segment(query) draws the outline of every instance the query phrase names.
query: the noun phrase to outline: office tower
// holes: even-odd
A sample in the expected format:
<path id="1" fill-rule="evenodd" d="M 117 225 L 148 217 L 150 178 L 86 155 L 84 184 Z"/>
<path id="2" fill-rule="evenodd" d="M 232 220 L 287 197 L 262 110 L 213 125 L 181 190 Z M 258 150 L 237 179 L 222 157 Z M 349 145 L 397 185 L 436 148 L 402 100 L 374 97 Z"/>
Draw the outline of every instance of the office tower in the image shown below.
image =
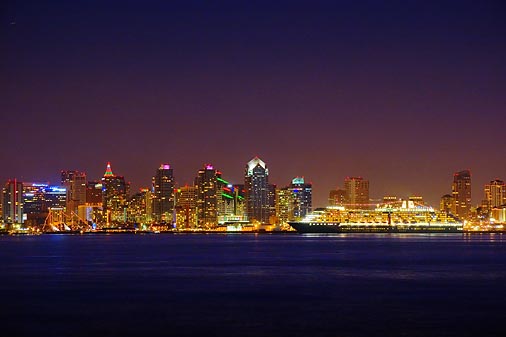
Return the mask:
<path id="1" fill-rule="evenodd" d="M 217 195 L 218 191 L 217 180 L 217 172 L 212 165 L 206 164 L 203 168 L 198 171 L 198 175 L 195 179 L 196 201 L 198 227 L 203 228 L 214 228 L 217 224 Z"/>
<path id="2" fill-rule="evenodd" d="M 67 204 L 67 191 L 65 187 L 61 186 L 47 186 L 45 189 L 44 196 L 46 205 L 49 210 L 61 210 L 61 211 L 65 210 Z"/>
<path id="3" fill-rule="evenodd" d="M 196 189 L 194 186 L 190 186 L 186 185 L 181 187 L 176 190 L 175 196 L 176 224 L 177 228 L 182 229 L 188 229 L 197 227 L 196 196 Z"/>
<path id="4" fill-rule="evenodd" d="M 343 189 L 336 188 L 338 189 L 332 190 L 329 193 L 328 204 L 332 206 L 343 206 L 346 202 L 346 191 Z"/>
<path id="5" fill-rule="evenodd" d="M 301 219 L 312 211 L 312 183 L 305 183 L 304 178 L 302 177 L 297 177 L 293 179 L 289 189 L 292 193 L 294 202 L 293 207 L 293 215 L 294 219 Z"/>
<path id="6" fill-rule="evenodd" d="M 68 215 L 77 214 L 79 206 L 86 204 L 86 186 L 87 188 L 86 173 L 74 170 L 61 170 L 61 185 L 66 188 L 66 194 L 67 192 L 66 201 L 66 211 Z"/>
<path id="7" fill-rule="evenodd" d="M 26 217 L 25 225 L 30 226 L 38 226 L 43 225 L 48 213 L 45 197 L 45 190 L 48 186 L 48 184 L 42 183 L 37 183 L 23 182 L 23 203 L 24 213 Z"/>
<path id="8" fill-rule="evenodd" d="M 347 177 L 344 182 L 344 186 L 346 193 L 346 207 L 353 208 L 364 209 L 368 208 L 369 200 L 369 181 L 365 180 L 361 177 Z"/>
<path id="9" fill-rule="evenodd" d="M 152 194 L 151 190 L 147 188 L 143 188 L 137 193 L 133 195 L 128 199 L 127 206 L 127 221 L 135 223 L 139 225 L 146 224 L 151 222 L 153 212 L 152 209 L 153 200 L 152 199 Z M 138 227 L 141 229 L 146 229 L 142 228 Z"/>
<path id="10" fill-rule="evenodd" d="M 496 179 L 487 184 L 486 184 L 484 188 L 485 202 L 488 209 L 501 206 L 506 204 L 506 185 L 504 181 Z"/>
<path id="11" fill-rule="evenodd" d="M 453 195 L 448 194 L 446 194 L 442 196 L 440 200 L 440 210 L 446 213 L 452 213 L 455 208 Z"/>
<path id="12" fill-rule="evenodd" d="M 247 163 L 245 170 L 245 183 L 247 215 L 250 221 L 257 221 L 263 223 L 268 223 L 270 216 L 275 214 L 275 186 L 268 183 L 268 179 L 269 171 L 264 162 L 257 157 L 256 157 Z"/>
<path id="13" fill-rule="evenodd" d="M 112 222 L 126 222 L 126 203 L 128 192 L 128 186 L 123 176 L 118 176 L 113 174 L 110 163 L 108 163 L 106 171 L 102 179 L 103 212 L 103 221 L 109 224 Z"/>
<path id="14" fill-rule="evenodd" d="M 24 222 L 23 211 L 23 183 L 14 179 L 12 180 L 8 180 L 4 186 L 3 191 L 2 204 L 3 222 L 6 224 L 21 224 Z"/>
<path id="15" fill-rule="evenodd" d="M 173 169 L 167 164 L 162 164 L 158 169 L 155 176 L 152 178 L 153 188 L 153 217 L 155 222 L 172 222 L 174 207 L 174 184 Z"/>
<path id="16" fill-rule="evenodd" d="M 276 216 L 279 224 L 284 224 L 290 221 L 294 220 L 293 214 L 295 200 L 294 202 L 294 195 L 292 191 L 288 187 L 284 187 L 276 190 Z"/>
<path id="17" fill-rule="evenodd" d="M 454 173 L 453 181 L 452 186 L 452 194 L 454 201 L 454 208 L 452 211 L 452 213 L 463 219 L 467 218 L 470 214 L 471 202 L 471 174 L 470 170 L 464 170 L 459 172 Z"/>
<path id="18" fill-rule="evenodd" d="M 90 206 L 98 206 L 102 207 L 103 201 L 103 196 L 102 194 L 103 186 L 101 181 L 90 181 L 87 183 L 86 192 L 86 204 Z"/>

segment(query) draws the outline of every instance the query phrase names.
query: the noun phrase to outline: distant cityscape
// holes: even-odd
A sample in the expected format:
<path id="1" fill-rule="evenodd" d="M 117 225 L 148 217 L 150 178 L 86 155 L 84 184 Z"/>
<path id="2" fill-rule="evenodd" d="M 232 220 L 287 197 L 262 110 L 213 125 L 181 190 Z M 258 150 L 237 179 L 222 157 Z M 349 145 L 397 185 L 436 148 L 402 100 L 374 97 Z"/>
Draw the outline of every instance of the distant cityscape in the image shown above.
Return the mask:
<path id="1" fill-rule="evenodd" d="M 130 192 L 130 186 L 123 176 L 115 174 L 108 162 L 102 179 L 88 180 L 85 172 L 74 170 L 61 170 L 61 180 L 58 185 L 42 182 L 28 182 L 11 179 L 5 182 L 2 192 L 1 214 L 3 220 L 1 230 L 5 232 L 56 232 L 93 231 L 178 231 L 285 231 L 292 230 L 288 222 L 301 220 L 313 211 L 312 196 L 312 184 L 301 177 L 293 177 L 289 186 L 279 187 L 269 181 L 269 170 L 265 162 L 256 156 L 245 165 L 244 181 L 238 184 L 227 181 L 219 170 L 207 163 L 197 172 L 193 185 L 176 186 L 173 168 L 168 164 L 162 164 L 154 173 L 151 186 L 141 189 L 135 193 Z M 498 178 L 483 186 L 483 201 L 478 205 L 471 205 L 471 173 L 469 169 L 454 173 L 449 192 L 441 197 L 439 211 L 455 216 L 462 221 L 466 230 L 503 230 L 506 223 L 506 183 Z M 361 177 L 345 177 L 342 188 L 329 191 L 328 206 L 365 210 L 406 199 L 416 205 L 427 206 L 422 196 L 385 196 L 380 200 L 370 200 L 369 181 Z"/>

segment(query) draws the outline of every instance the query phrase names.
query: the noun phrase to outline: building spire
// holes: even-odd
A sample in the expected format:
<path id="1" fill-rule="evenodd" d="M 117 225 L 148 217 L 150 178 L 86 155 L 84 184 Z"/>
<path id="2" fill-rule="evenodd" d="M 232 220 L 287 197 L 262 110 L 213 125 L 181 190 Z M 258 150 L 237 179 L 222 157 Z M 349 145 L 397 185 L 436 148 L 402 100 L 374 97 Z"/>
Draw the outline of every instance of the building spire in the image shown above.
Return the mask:
<path id="1" fill-rule="evenodd" d="M 113 172 L 112 171 L 110 162 L 108 162 L 107 165 L 106 172 L 105 170 L 104 177 L 110 177 L 114 176 Z"/>

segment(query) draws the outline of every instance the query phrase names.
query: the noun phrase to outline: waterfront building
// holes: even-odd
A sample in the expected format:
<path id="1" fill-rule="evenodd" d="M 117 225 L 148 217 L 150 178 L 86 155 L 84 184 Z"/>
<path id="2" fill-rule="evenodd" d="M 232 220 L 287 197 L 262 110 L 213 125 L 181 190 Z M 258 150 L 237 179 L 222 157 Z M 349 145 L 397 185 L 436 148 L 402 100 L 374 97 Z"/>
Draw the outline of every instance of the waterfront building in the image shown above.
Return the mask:
<path id="1" fill-rule="evenodd" d="M 152 178 L 153 188 L 153 217 L 155 222 L 172 222 L 174 207 L 174 182 L 173 169 L 167 164 L 162 164 L 158 169 L 155 176 Z"/>
<path id="2" fill-rule="evenodd" d="M 190 186 L 186 185 L 176 189 L 175 196 L 176 222 L 176 227 L 180 229 L 189 229 L 197 227 L 196 190 L 195 186 Z"/>
<path id="3" fill-rule="evenodd" d="M 23 203 L 24 213 L 26 217 L 25 225 L 30 226 L 38 226 L 43 225 L 46 218 L 48 214 L 47 204 L 45 198 L 45 190 L 48 186 L 48 183 L 39 183 L 23 182 Z"/>
<path id="4" fill-rule="evenodd" d="M 102 206 L 103 200 L 103 194 L 102 192 L 103 188 L 102 181 L 90 181 L 87 183 L 86 192 L 86 203 L 89 205 L 98 205 Z"/>
<path id="5" fill-rule="evenodd" d="M 21 224 L 24 222 L 23 199 L 23 183 L 15 179 L 12 180 L 8 180 L 5 184 L 2 193 L 2 210 L 3 222 L 6 224 Z"/>
<path id="6" fill-rule="evenodd" d="M 456 215 L 462 219 L 468 218 L 471 208 L 471 174 L 470 170 L 464 170 L 459 172 L 454 173 L 453 181 L 452 186 L 452 194 L 454 202 L 452 213 Z"/>
<path id="7" fill-rule="evenodd" d="M 276 189 L 276 203 L 275 201 L 277 223 L 281 224 L 285 224 L 289 221 L 293 221 L 294 219 L 293 215 L 294 203 L 294 195 L 288 186 L 283 188 Z"/>
<path id="8" fill-rule="evenodd" d="M 65 187 L 61 186 L 46 186 L 44 192 L 44 196 L 46 205 L 48 210 L 58 210 L 65 211 L 67 203 L 67 191 Z"/>
<path id="9" fill-rule="evenodd" d="M 446 194 L 442 196 L 440 200 L 440 211 L 447 213 L 447 214 L 452 213 L 453 210 L 455 209 L 454 200 L 453 196 L 449 194 Z"/>
<path id="10" fill-rule="evenodd" d="M 128 185 L 125 181 L 124 177 L 122 176 L 115 175 L 112 171 L 110 163 L 107 163 L 106 171 L 102 179 L 103 217 L 102 221 L 108 224 L 112 222 L 126 222 L 126 204 L 128 192 Z"/>
<path id="11" fill-rule="evenodd" d="M 244 185 L 235 185 L 225 180 L 221 176 L 221 172 L 219 172 L 217 176 L 218 193 L 217 194 L 217 201 L 218 223 L 221 224 L 228 222 L 232 222 L 247 221 L 244 210 Z"/>
<path id="12" fill-rule="evenodd" d="M 490 183 L 484 186 L 484 193 L 485 197 L 484 202 L 485 206 L 489 209 L 495 208 L 506 204 L 506 185 L 504 181 L 497 179 L 490 181 Z"/>
<path id="13" fill-rule="evenodd" d="M 147 188 L 143 188 L 137 193 L 133 195 L 128 199 L 127 206 L 127 221 L 135 223 L 141 225 L 145 225 L 150 223 L 152 219 L 152 194 L 151 190 Z M 148 229 L 146 228 L 138 228 L 141 229 Z"/>
<path id="14" fill-rule="evenodd" d="M 65 187 L 67 195 L 66 196 L 66 204 L 65 206 L 67 215 L 78 214 L 78 208 L 86 203 L 86 187 L 87 189 L 86 173 L 75 170 L 61 170 L 61 186 Z"/>
<path id="15" fill-rule="evenodd" d="M 245 183 L 247 215 L 250 221 L 255 221 L 263 223 L 269 223 L 270 217 L 275 215 L 275 185 L 269 184 L 268 179 L 269 171 L 265 163 L 257 157 L 256 157 L 247 163 L 245 170 Z"/>
<path id="16" fill-rule="evenodd" d="M 289 189 L 293 195 L 293 209 L 292 213 L 295 220 L 300 219 L 312 211 L 312 183 L 305 183 L 304 178 L 302 177 L 297 177 L 292 180 Z"/>
<path id="17" fill-rule="evenodd" d="M 203 168 L 198 171 L 198 175 L 195 179 L 196 205 L 197 211 L 197 223 L 199 228 L 213 228 L 217 226 L 217 195 L 218 191 L 217 176 L 217 171 L 211 164 L 206 164 Z"/>
<path id="18" fill-rule="evenodd" d="M 346 191 L 343 189 L 336 188 L 338 189 L 332 190 L 329 193 L 328 201 L 328 205 L 333 206 L 343 206 L 346 202 Z"/>
<path id="19" fill-rule="evenodd" d="M 345 196 L 346 200 L 346 206 L 349 208 L 367 209 L 369 206 L 369 181 L 364 179 L 361 177 L 347 177 L 344 181 L 344 188 L 346 192 Z"/>

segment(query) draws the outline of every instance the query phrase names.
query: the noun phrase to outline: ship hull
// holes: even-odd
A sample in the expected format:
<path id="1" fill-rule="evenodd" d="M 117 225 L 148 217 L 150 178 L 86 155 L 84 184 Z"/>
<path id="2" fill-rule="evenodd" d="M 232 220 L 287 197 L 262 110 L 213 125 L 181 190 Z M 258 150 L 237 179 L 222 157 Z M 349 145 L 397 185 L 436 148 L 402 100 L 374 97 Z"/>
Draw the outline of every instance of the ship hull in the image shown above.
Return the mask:
<path id="1" fill-rule="evenodd" d="M 300 233 L 463 233 L 463 227 L 444 224 L 437 224 L 428 226 L 424 225 L 409 224 L 405 225 L 371 224 L 353 224 L 353 225 L 334 223 L 319 223 L 289 222 L 290 226 Z"/>

